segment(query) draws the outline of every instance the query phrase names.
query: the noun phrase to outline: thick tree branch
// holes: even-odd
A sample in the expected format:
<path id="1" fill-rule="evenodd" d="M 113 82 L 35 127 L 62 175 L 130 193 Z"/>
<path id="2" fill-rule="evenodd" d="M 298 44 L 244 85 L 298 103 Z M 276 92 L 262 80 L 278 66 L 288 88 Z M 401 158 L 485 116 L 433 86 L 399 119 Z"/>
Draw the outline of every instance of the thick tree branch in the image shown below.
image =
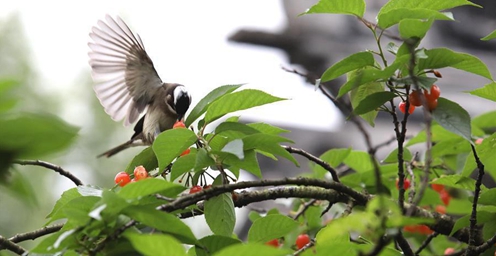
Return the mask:
<path id="1" fill-rule="evenodd" d="M 1 236 L 0 237 L 0 250 L 2 249 L 6 249 L 20 255 L 24 254 L 26 251 L 25 249 L 13 242 Z"/>
<path id="2" fill-rule="evenodd" d="M 77 186 L 83 185 L 83 184 L 79 179 L 69 172 L 64 170 L 64 169 L 59 166 L 46 162 L 39 160 L 17 160 L 13 161 L 13 163 L 21 165 L 28 165 L 41 166 L 52 170 L 69 179 Z"/>
<path id="3" fill-rule="evenodd" d="M 54 224 L 56 225 L 52 225 L 48 226 L 32 231 L 24 233 L 18 234 L 8 239 L 12 242 L 17 243 L 28 240 L 33 240 L 42 236 L 49 234 L 54 233 L 58 231 L 62 228 L 64 224 Z"/>

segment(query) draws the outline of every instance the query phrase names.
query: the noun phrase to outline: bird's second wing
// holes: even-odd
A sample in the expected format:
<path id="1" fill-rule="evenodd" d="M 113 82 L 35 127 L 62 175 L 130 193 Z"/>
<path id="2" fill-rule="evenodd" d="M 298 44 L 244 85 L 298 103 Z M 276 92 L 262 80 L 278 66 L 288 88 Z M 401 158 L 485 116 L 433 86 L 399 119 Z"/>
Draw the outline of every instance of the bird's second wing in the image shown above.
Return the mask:
<path id="1" fill-rule="evenodd" d="M 162 82 L 157 73 L 150 58 L 145 51 L 142 41 L 138 35 L 135 36 L 123 20 L 118 17 L 115 20 L 107 14 L 105 21 L 98 21 L 98 26 L 93 27 L 90 36 L 93 41 L 88 44 L 91 50 L 89 54 L 90 59 L 89 63 L 92 69 L 92 76 L 96 83 L 94 89 L 99 100 L 106 112 L 110 115 L 112 119 L 118 121 L 125 118 L 124 125 L 128 125 L 135 122 L 147 106 L 156 92 L 161 86 Z"/>

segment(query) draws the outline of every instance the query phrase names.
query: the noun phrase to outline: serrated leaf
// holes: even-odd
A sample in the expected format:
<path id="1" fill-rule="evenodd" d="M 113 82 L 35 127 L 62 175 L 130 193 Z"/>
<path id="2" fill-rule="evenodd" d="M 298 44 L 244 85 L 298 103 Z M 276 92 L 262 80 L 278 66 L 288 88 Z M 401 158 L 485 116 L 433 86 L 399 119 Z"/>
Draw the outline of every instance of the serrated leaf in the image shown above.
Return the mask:
<path id="1" fill-rule="evenodd" d="M 216 235 L 212 235 L 204 237 L 198 241 L 201 246 L 195 246 L 195 248 L 196 256 L 208 256 L 213 254 L 229 246 L 242 243 L 241 242 L 241 241 L 237 239 L 230 237 Z"/>
<path id="2" fill-rule="evenodd" d="M 283 98 L 276 97 L 262 91 L 253 89 L 248 89 L 240 91 L 225 95 L 214 102 L 209 106 L 206 113 L 205 118 L 206 123 L 209 123 L 229 113 L 241 110 L 243 110 L 259 106 L 283 100 L 286 100 Z"/>
<path id="3" fill-rule="evenodd" d="M 226 144 L 221 151 L 224 152 L 232 154 L 239 158 L 241 160 L 243 160 L 244 159 L 243 142 L 241 139 L 238 139 L 231 141 Z"/>
<path id="4" fill-rule="evenodd" d="M 171 182 L 174 181 L 183 174 L 185 173 L 193 170 L 195 166 L 196 162 L 197 153 L 195 152 L 191 152 L 190 154 L 183 156 L 179 157 L 174 163 L 171 169 L 170 180 Z"/>
<path id="5" fill-rule="evenodd" d="M 414 8 L 416 9 L 408 8 L 398 8 L 391 11 L 383 13 L 378 17 L 378 26 L 384 29 L 386 29 L 398 23 L 402 20 L 407 19 L 421 19 L 425 20 L 429 19 L 440 20 L 454 20 L 454 19 L 451 13 L 442 13 L 434 10 L 423 8 Z"/>
<path id="6" fill-rule="evenodd" d="M 257 158 L 256 159 L 256 154 L 254 150 L 246 150 L 244 153 L 244 159 L 242 160 L 234 156 L 230 155 L 224 159 L 224 163 L 234 167 L 242 169 L 251 173 L 257 177 L 262 178 L 261 170 L 260 169 Z"/>
<path id="7" fill-rule="evenodd" d="M 496 197 L 496 188 L 492 188 L 482 192 L 478 201 L 479 204 L 484 205 L 491 205 L 496 206 L 496 200 L 494 200 Z"/>
<path id="8" fill-rule="evenodd" d="M 135 249 L 144 255 L 157 256 L 162 255 L 187 256 L 185 249 L 181 243 L 169 235 L 159 234 L 142 234 L 129 232 L 125 232 L 124 235 L 131 243 Z"/>
<path id="9" fill-rule="evenodd" d="M 484 139 L 480 145 L 475 145 L 476 149 L 479 159 L 483 163 L 485 167 L 485 171 L 490 174 L 494 178 L 496 178 L 496 161 L 494 161 L 494 157 L 496 154 L 496 133 L 493 133 L 492 135 Z M 468 177 L 477 167 L 473 154 L 469 154 L 466 160 L 462 173 L 462 175 Z"/>
<path id="10" fill-rule="evenodd" d="M 186 244 L 196 244 L 196 237 L 188 226 L 178 218 L 171 214 L 156 210 L 154 207 L 144 206 L 131 206 L 124 209 L 124 214 L 139 222 L 140 223 L 161 231 L 171 235 L 175 238 L 182 242 Z"/>
<path id="11" fill-rule="evenodd" d="M 207 167 L 211 166 L 215 164 L 215 162 L 209 155 L 207 151 L 203 148 L 202 148 L 200 149 L 199 149 L 196 156 L 195 167 L 195 171 L 197 171 Z"/>
<path id="12" fill-rule="evenodd" d="M 64 212 L 68 209 L 71 210 L 75 210 L 82 211 L 88 213 L 92 210 L 97 202 L 100 201 L 100 197 L 90 196 L 83 196 L 81 197 L 76 197 L 60 207 L 57 211 L 53 213 L 50 220 L 47 224 L 51 223 L 56 220 L 62 219 L 67 217 L 66 213 Z"/>
<path id="13" fill-rule="evenodd" d="M 230 93 L 238 88 L 243 85 L 239 84 L 241 85 L 225 85 L 217 88 L 213 90 L 200 100 L 201 101 L 195 106 L 186 119 L 185 124 L 187 127 L 189 126 L 205 112 L 211 103 L 212 103 L 219 98 L 226 94 Z"/>
<path id="14" fill-rule="evenodd" d="M 70 145 L 75 139 L 79 129 L 54 116 L 46 115 L 24 114 L 13 117 L 0 119 L 0 147 L 0 151 L 5 152 L 14 152 L 17 158 L 36 158 L 60 151 Z"/>
<path id="15" fill-rule="evenodd" d="M 436 179 L 435 181 L 430 183 L 431 184 L 441 184 L 449 187 L 466 190 L 471 191 L 475 190 L 475 182 L 473 179 L 457 174 L 451 174 L 453 175 L 445 176 Z"/>
<path id="16" fill-rule="evenodd" d="M 363 17 L 365 10 L 365 2 L 362 0 L 354 0 L 340 1 L 324 0 L 320 0 L 319 2 L 307 10 L 306 10 L 304 14 L 320 13 L 324 13 L 343 14 L 352 15 L 360 17 Z"/>
<path id="17" fill-rule="evenodd" d="M 456 139 L 460 138 L 459 136 L 454 133 L 447 130 L 438 124 L 434 124 L 431 128 L 432 138 L 430 139 L 434 142 L 436 142 L 446 140 Z M 421 143 L 426 141 L 426 135 L 425 130 L 423 130 L 420 132 L 414 137 L 407 142 L 406 146 L 411 146 L 416 144 Z"/>
<path id="18" fill-rule="evenodd" d="M 445 48 L 436 48 L 434 49 L 426 50 L 425 53 L 428 57 L 427 59 L 419 59 L 418 64 L 419 70 L 432 69 L 438 69 L 446 67 L 451 67 L 468 72 L 493 80 L 490 72 L 485 64 L 478 58 L 472 55 L 464 53 L 455 52 L 449 49 Z"/>
<path id="19" fill-rule="evenodd" d="M 381 162 L 384 163 L 398 163 L 398 150 L 397 148 L 390 152 L 389 155 Z M 410 151 L 406 148 L 404 148 L 403 155 L 403 161 L 407 162 L 412 160 L 412 155 Z"/>
<path id="20" fill-rule="evenodd" d="M 261 132 L 260 131 L 245 124 L 240 123 L 236 122 L 224 122 L 222 123 L 216 127 L 215 132 L 217 134 L 223 134 L 228 137 L 233 137 L 231 132 L 238 132 L 242 134 L 243 135 L 248 135 L 253 134 Z M 239 138 L 237 135 L 235 138 Z"/>
<path id="21" fill-rule="evenodd" d="M 244 146 L 244 150 L 248 150 L 253 149 L 261 150 L 272 154 L 281 156 L 289 160 L 298 166 L 299 165 L 295 158 L 292 155 L 279 145 L 279 143 L 288 142 L 293 142 L 286 138 L 279 136 L 260 133 L 259 134 L 255 134 L 247 136 L 248 137 L 243 138 Z"/>
<path id="22" fill-rule="evenodd" d="M 236 219 L 234 208 L 234 204 L 232 200 L 231 193 L 225 193 L 220 195 L 213 198 L 208 199 L 204 204 L 204 213 L 206 221 L 212 232 L 217 235 L 231 236 L 234 230 Z"/>
<path id="23" fill-rule="evenodd" d="M 360 115 L 376 110 L 385 103 L 392 99 L 396 96 L 393 92 L 382 91 L 380 92 L 372 93 L 359 102 L 358 106 L 353 110 L 355 114 Z"/>
<path id="24" fill-rule="evenodd" d="M 269 246 L 256 243 L 249 243 L 247 244 L 236 244 L 225 248 L 218 252 L 213 255 L 216 256 L 234 256 L 232 255 L 241 256 L 284 256 L 292 254 L 292 250 L 288 249 L 280 248 L 276 248 Z"/>
<path id="25" fill-rule="evenodd" d="M 262 123 L 254 123 L 246 124 L 250 127 L 254 128 L 259 131 L 266 134 L 277 135 L 278 135 L 282 133 L 287 133 L 291 131 L 284 129 L 265 123 L 261 122 Z"/>
<path id="26" fill-rule="evenodd" d="M 496 101 L 496 82 L 492 82 L 490 83 L 485 85 L 484 87 L 473 90 L 469 92 L 470 94 L 478 96 L 492 101 Z"/>
<path id="27" fill-rule="evenodd" d="M 186 189 L 182 186 L 174 183 L 159 179 L 151 178 L 146 179 L 136 182 L 132 182 L 123 187 L 119 190 L 117 194 L 122 197 L 126 199 L 135 199 L 154 194 L 159 193 L 169 197 L 175 197 L 181 192 Z"/>
<path id="28" fill-rule="evenodd" d="M 481 39 L 481 40 L 486 41 L 496 38 L 496 30 L 493 31 L 489 34 L 486 36 L 482 38 Z"/>
<path id="29" fill-rule="evenodd" d="M 490 112 L 484 113 L 472 119 L 472 124 L 482 129 L 488 129 L 495 128 L 496 126 L 496 111 L 492 111 Z"/>
<path id="30" fill-rule="evenodd" d="M 360 52 L 351 55 L 338 62 L 326 70 L 323 74 L 321 78 L 321 82 L 326 82 L 334 79 L 351 71 L 361 68 L 369 66 L 374 66 L 375 61 L 372 52 Z"/>
<path id="31" fill-rule="evenodd" d="M 161 133 L 155 140 L 152 146 L 154 152 L 158 160 L 160 170 L 164 170 L 173 160 L 188 148 L 195 143 L 197 139 L 196 134 L 192 131 L 188 129 L 184 128 L 180 128 L 174 129 L 167 130 Z"/>
<path id="32" fill-rule="evenodd" d="M 248 233 L 248 242 L 259 242 L 264 243 L 274 239 L 282 237 L 288 234 L 294 230 L 298 227 L 298 222 L 286 216 L 279 214 L 271 214 L 259 219 L 255 220 L 252 225 Z"/>
<path id="33" fill-rule="evenodd" d="M 448 130 L 462 137 L 471 143 L 471 124 L 470 116 L 466 110 L 456 103 L 441 97 L 438 100 L 438 104 L 436 109 L 432 113 L 433 119 L 443 127 Z"/>
<path id="34" fill-rule="evenodd" d="M 484 211 L 477 211 L 477 224 L 479 225 L 483 224 L 487 222 L 494 221 L 495 218 L 496 220 L 496 214 Z M 470 216 L 471 215 L 466 215 L 456 220 L 456 222 L 451 231 L 450 236 L 460 229 L 469 226 Z"/>
<path id="35" fill-rule="evenodd" d="M 49 218 L 52 217 L 60 209 L 69 202 L 76 198 L 83 196 L 78 192 L 77 188 L 71 188 L 63 193 L 62 195 L 57 201 L 51 212 L 45 217 Z"/>
<path id="36" fill-rule="evenodd" d="M 318 157 L 322 160 L 330 165 L 330 166 L 334 168 L 338 167 L 349 154 L 351 152 L 351 148 L 347 148 L 345 149 L 339 148 L 341 149 L 331 149 L 325 152 L 321 155 Z M 318 178 L 323 178 L 324 176 L 328 171 L 319 165 L 316 164 L 312 164 L 312 168 L 313 172 L 317 175 Z"/>
<path id="37" fill-rule="evenodd" d="M 391 0 L 386 3 L 381 9 L 378 14 L 378 18 L 385 13 L 398 9 L 403 8 L 416 10 L 414 9 L 426 9 L 438 11 L 443 10 L 449 9 L 465 5 L 469 5 L 477 7 L 482 7 L 478 5 L 466 0 L 439 1 L 410 0 Z"/>
<path id="38" fill-rule="evenodd" d="M 369 96 L 375 93 L 382 92 L 384 91 L 384 84 L 377 82 L 371 82 L 352 90 L 350 94 L 350 98 L 352 106 L 354 109 L 358 108 L 361 103 Z M 373 110 L 366 113 L 361 114 L 360 117 L 369 123 L 373 128 L 375 119 L 378 113 L 378 110 Z"/>
<path id="39" fill-rule="evenodd" d="M 415 19 L 404 19 L 399 22 L 398 28 L 401 38 L 406 39 L 414 38 L 419 39 L 423 39 L 430 27 L 431 27 L 434 20 L 432 19 L 425 20 Z"/>
<path id="40" fill-rule="evenodd" d="M 368 171 L 373 170 L 374 166 L 374 165 L 371 161 L 370 155 L 366 152 L 365 151 L 361 151 L 353 150 L 348 155 L 343 161 L 344 163 L 352 169 L 358 172 L 364 172 Z"/>
<path id="41" fill-rule="evenodd" d="M 447 140 L 443 140 L 438 142 L 434 145 L 433 146 L 431 152 L 432 152 L 432 156 L 433 158 L 440 157 L 448 155 L 452 155 L 470 152 L 471 148 L 470 147 L 470 143 L 469 143 L 465 140 L 463 138 L 457 137 L 458 138 Z"/>
<path id="42" fill-rule="evenodd" d="M 158 162 L 154 152 L 151 146 L 144 149 L 144 150 L 134 157 L 132 161 L 127 166 L 125 171 L 128 173 L 133 173 L 134 170 L 136 166 L 138 166 L 142 165 L 148 171 L 154 170 L 154 169 L 158 167 Z"/>

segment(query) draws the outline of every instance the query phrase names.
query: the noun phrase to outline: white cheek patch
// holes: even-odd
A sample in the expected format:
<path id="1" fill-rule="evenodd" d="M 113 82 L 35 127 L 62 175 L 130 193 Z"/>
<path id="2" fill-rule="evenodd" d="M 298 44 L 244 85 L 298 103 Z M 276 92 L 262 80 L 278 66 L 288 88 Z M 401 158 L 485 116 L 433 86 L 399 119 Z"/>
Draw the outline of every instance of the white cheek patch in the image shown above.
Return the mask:
<path id="1" fill-rule="evenodd" d="M 179 86 L 175 88 L 173 94 L 174 92 L 174 105 L 178 104 L 177 103 L 177 100 L 183 95 L 188 95 L 189 97 L 189 94 L 185 86 Z"/>

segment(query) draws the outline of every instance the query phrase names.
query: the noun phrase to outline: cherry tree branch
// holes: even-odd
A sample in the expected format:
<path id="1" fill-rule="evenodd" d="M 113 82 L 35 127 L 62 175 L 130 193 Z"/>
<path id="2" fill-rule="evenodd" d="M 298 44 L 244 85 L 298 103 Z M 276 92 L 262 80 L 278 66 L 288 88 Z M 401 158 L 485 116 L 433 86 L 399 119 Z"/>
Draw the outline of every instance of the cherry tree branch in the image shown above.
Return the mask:
<path id="1" fill-rule="evenodd" d="M 59 166 L 43 161 L 39 160 L 16 160 L 12 162 L 20 165 L 29 165 L 45 167 L 45 168 L 50 169 L 71 180 L 76 186 L 80 186 L 84 184 L 75 176 L 69 172 L 65 170 Z"/>
<path id="2" fill-rule="evenodd" d="M 20 255 L 24 254 L 26 251 L 25 249 L 13 242 L 8 239 L 4 238 L 5 237 L 0 236 L 0 250 L 5 249 L 6 249 Z"/>
<path id="3" fill-rule="evenodd" d="M 309 160 L 317 164 L 326 170 L 331 174 L 333 180 L 337 182 L 340 182 L 337 171 L 327 163 L 321 159 L 301 149 L 283 145 L 282 147 L 285 149 L 290 153 L 301 155 L 305 157 Z"/>
<path id="4" fill-rule="evenodd" d="M 467 250 L 467 255 L 476 255 L 474 245 L 475 247 L 475 238 L 478 232 L 477 223 L 477 206 L 482 184 L 482 180 L 485 173 L 485 168 L 483 164 L 480 160 L 477 154 L 475 147 L 471 143 L 471 147 L 477 166 L 478 170 L 478 174 L 475 186 L 474 197 L 472 206 L 472 210 L 470 218 L 470 227 L 469 246 Z"/>

